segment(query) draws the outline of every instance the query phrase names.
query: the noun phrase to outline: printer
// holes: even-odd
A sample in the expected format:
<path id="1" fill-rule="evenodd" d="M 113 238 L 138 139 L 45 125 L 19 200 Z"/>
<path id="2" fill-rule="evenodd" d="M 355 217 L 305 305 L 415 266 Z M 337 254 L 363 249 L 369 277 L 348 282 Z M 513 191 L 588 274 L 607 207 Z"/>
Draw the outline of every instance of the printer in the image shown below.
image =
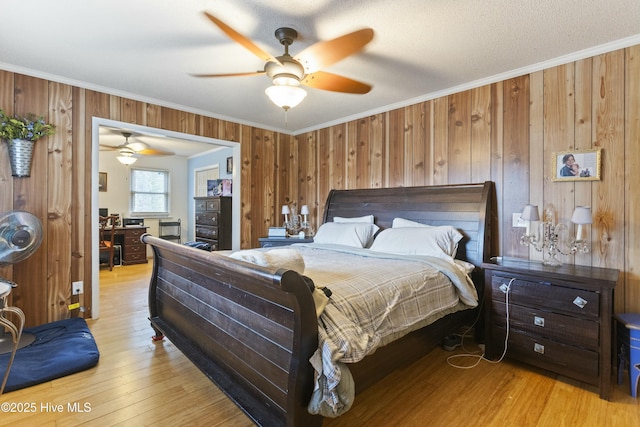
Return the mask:
<path id="1" fill-rule="evenodd" d="M 123 218 L 123 226 L 144 226 L 144 218 Z"/>

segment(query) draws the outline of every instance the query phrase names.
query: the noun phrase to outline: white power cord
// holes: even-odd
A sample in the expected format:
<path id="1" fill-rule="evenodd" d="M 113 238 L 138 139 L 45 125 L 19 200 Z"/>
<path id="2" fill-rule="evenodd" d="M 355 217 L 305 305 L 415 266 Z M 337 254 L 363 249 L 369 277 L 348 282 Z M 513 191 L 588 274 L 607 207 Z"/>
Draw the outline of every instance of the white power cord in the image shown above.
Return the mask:
<path id="1" fill-rule="evenodd" d="M 509 336 L 510 324 L 509 313 L 510 315 L 509 306 L 509 295 L 511 286 L 516 279 L 512 278 L 506 287 L 506 290 L 502 290 L 505 294 L 506 320 L 506 332 L 504 342 L 504 349 L 500 358 L 495 361 L 485 358 L 485 350 L 482 346 L 482 353 L 480 354 L 469 352 L 464 346 L 464 337 L 473 327 L 473 325 L 466 330 L 461 336 L 461 345 L 463 350 L 468 352 L 447 357 L 447 362 L 450 366 L 461 369 L 470 369 L 478 366 L 481 361 L 484 360 L 490 363 L 496 364 L 501 362 L 504 358 L 506 354 Z M 476 358 L 477 360 L 472 364 L 467 366 L 463 365 L 458 365 L 452 362 L 452 360 L 458 358 Z"/>

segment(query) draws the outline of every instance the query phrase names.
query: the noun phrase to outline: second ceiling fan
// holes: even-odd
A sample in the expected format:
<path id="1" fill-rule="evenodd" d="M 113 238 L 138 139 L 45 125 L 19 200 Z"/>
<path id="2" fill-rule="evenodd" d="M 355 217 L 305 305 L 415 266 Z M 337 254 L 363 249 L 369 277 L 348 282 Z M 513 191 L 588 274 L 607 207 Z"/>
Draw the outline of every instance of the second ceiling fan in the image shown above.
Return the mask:
<path id="1" fill-rule="evenodd" d="M 299 104 L 307 94 L 299 85 L 330 91 L 357 94 L 366 94 L 371 90 L 372 86 L 368 84 L 342 76 L 324 71 L 322 69 L 362 50 L 373 38 L 374 32 L 369 28 L 362 29 L 331 40 L 318 42 L 292 57 L 289 53 L 289 47 L 297 37 L 296 30 L 286 27 L 278 28 L 275 32 L 276 37 L 285 49 L 283 55 L 275 57 L 259 47 L 249 39 L 236 31 L 219 19 L 207 12 L 203 13 L 229 37 L 266 62 L 263 70 L 248 72 L 217 74 L 195 74 L 196 77 L 220 77 L 260 75 L 265 74 L 272 80 L 273 84 L 265 92 L 274 103 L 286 110 Z"/>
<path id="2" fill-rule="evenodd" d="M 124 143 L 118 146 L 100 145 L 101 149 L 107 150 L 118 151 L 117 159 L 122 163 L 128 165 L 133 164 L 139 156 L 170 156 L 175 154 L 175 153 L 168 151 L 152 148 L 147 144 L 143 142 L 129 142 L 129 139 L 132 135 L 132 133 L 122 131 L 121 134 L 125 139 Z"/>

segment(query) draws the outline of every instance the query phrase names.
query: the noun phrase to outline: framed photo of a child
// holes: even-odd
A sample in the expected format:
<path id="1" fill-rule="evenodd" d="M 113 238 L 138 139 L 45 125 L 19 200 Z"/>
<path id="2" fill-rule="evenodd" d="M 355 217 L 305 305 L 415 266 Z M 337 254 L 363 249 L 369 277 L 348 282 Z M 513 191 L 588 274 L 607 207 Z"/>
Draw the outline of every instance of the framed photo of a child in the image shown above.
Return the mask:
<path id="1" fill-rule="evenodd" d="M 601 179 L 601 148 L 596 149 L 584 150 L 578 150 L 553 153 L 553 157 L 552 161 L 554 174 L 553 181 L 593 181 Z"/>

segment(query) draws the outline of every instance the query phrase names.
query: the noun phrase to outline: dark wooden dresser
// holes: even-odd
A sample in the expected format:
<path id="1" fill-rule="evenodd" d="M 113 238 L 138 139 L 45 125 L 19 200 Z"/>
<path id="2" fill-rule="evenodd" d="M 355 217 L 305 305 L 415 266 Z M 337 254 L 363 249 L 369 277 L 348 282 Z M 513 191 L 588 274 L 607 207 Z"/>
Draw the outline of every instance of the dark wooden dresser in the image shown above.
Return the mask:
<path id="1" fill-rule="evenodd" d="M 211 247 L 211 251 L 220 250 L 228 250 L 232 248 L 232 197 L 195 197 L 195 237 L 196 241 L 208 243 Z"/>
<path id="2" fill-rule="evenodd" d="M 507 298 L 509 311 L 509 332 L 506 355 L 510 357 L 564 376 L 597 386 L 602 399 L 609 399 L 611 389 L 613 292 L 619 277 L 619 270 L 585 266 L 567 265 L 556 267 L 544 266 L 541 262 L 515 259 L 500 259 L 494 263 L 485 263 L 485 309 L 486 357 L 494 360 L 500 358 L 504 351 L 507 320 Z"/>

